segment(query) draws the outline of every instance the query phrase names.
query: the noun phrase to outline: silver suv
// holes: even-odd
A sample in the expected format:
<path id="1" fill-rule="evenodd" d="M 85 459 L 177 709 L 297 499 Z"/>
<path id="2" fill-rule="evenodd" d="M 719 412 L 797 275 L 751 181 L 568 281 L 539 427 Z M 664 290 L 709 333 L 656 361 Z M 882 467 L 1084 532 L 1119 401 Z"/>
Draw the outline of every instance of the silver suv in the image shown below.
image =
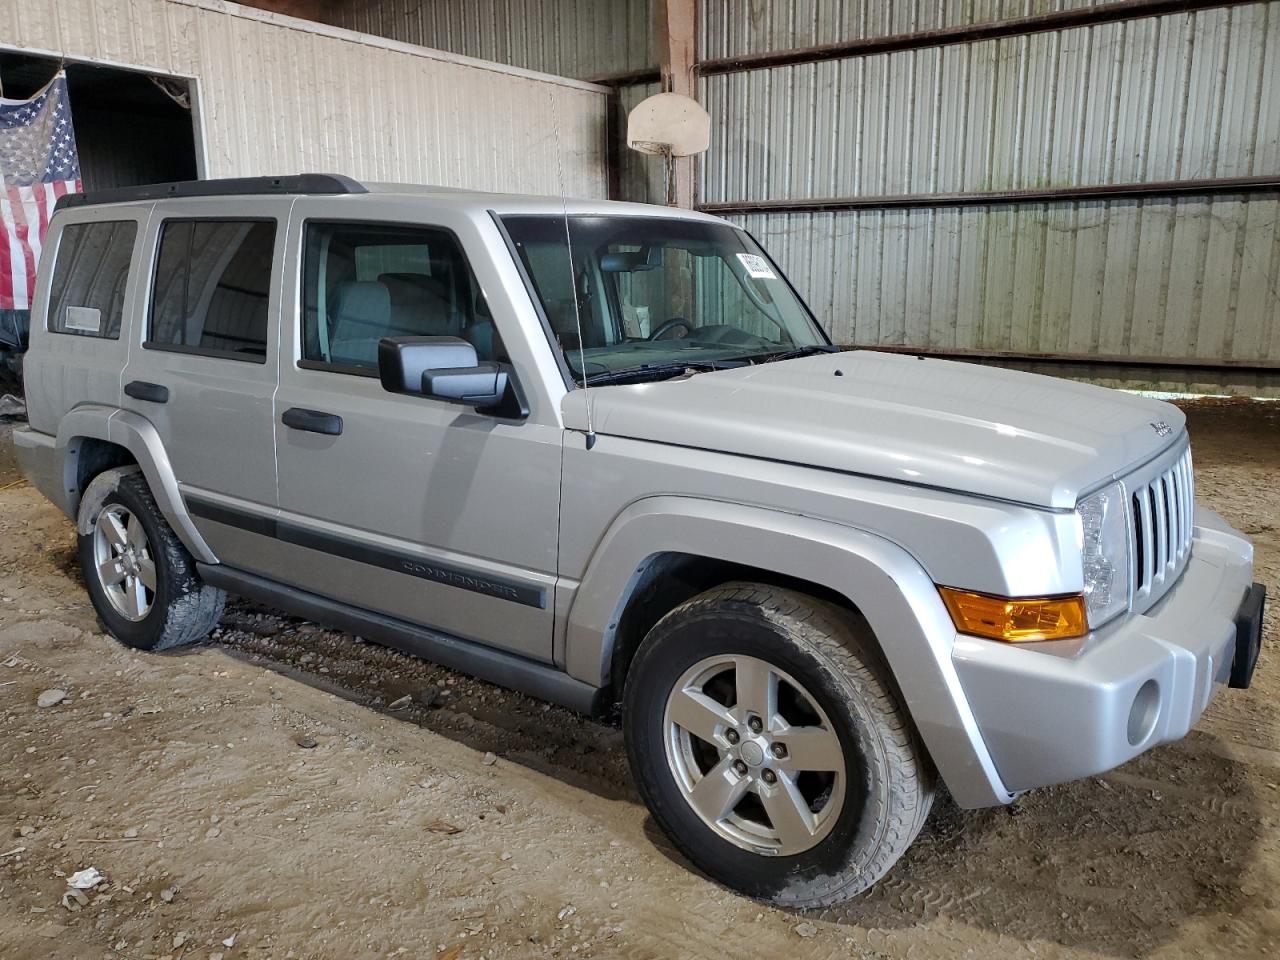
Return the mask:
<path id="1" fill-rule="evenodd" d="M 832 903 L 861 892 L 885 873 L 920 831 L 940 782 L 964 808 L 1008 803 L 1021 791 L 1102 772 L 1187 733 L 1221 685 L 1247 686 L 1259 649 L 1263 589 L 1252 582 L 1252 545 L 1195 499 L 1183 414 L 1163 403 L 1025 373 L 867 351 L 837 352 L 778 268 L 745 230 L 709 216 L 659 207 L 493 195 L 307 176 L 169 185 L 64 198 L 50 224 L 25 368 L 30 424 L 13 435 L 27 476 L 76 522 L 86 586 L 105 627 L 125 644 L 154 651 L 202 639 L 218 621 L 226 593 L 240 594 L 594 715 L 619 708 L 635 779 L 656 820 L 695 865 L 738 891 L 796 907 Z"/>

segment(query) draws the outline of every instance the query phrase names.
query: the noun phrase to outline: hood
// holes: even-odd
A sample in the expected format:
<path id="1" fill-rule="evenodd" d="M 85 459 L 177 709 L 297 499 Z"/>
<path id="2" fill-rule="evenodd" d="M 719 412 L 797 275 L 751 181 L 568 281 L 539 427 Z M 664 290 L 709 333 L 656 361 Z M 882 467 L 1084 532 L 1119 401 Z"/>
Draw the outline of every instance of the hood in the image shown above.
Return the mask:
<path id="1" fill-rule="evenodd" d="M 1149 459 L 1181 438 L 1186 420 L 1180 410 L 1168 404 L 1086 384 L 969 363 L 867 351 L 853 351 L 770 363 L 646 384 L 605 386 L 568 393 L 563 408 L 567 428 L 586 429 L 586 403 L 590 403 L 597 433 L 806 465 L 1052 508 L 1073 509 L 1079 494 Z M 1172 428 L 1162 436 L 1153 423 Z"/>

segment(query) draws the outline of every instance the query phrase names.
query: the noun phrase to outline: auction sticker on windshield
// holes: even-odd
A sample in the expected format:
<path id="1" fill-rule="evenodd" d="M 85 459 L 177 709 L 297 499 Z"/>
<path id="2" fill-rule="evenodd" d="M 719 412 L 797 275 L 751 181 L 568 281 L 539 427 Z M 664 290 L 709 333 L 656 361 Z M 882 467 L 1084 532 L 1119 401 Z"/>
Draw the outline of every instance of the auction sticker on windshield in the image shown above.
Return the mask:
<path id="1" fill-rule="evenodd" d="M 763 257 L 754 254 L 738 253 L 736 255 L 750 277 L 760 279 L 777 279 L 776 275 Z"/>

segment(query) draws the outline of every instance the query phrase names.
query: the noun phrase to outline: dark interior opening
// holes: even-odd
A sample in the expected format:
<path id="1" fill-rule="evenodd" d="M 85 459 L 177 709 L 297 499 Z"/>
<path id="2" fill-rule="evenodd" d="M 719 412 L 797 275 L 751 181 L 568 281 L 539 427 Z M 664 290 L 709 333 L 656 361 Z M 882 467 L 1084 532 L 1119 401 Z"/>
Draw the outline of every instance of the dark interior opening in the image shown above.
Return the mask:
<path id="1" fill-rule="evenodd" d="M 147 74 L 98 65 L 71 63 L 65 65 L 70 103 L 85 190 L 197 178 L 195 134 L 190 103 L 193 95 L 186 81 L 164 77 L 154 79 Z M 0 50 L 0 79 L 6 99 L 26 99 L 43 87 L 59 69 L 56 59 Z"/>
<path id="2" fill-rule="evenodd" d="M 83 187 L 86 191 L 197 178 L 196 140 L 191 105 L 195 93 L 187 81 L 94 64 L 66 63 L 65 68 Z M 56 58 L 0 50 L 0 82 L 4 98 L 22 100 L 31 97 L 53 78 L 60 66 Z M 11 388 L 19 373 L 19 357 L 25 346 L 29 322 L 28 311 L 0 310 L 0 391 Z"/>

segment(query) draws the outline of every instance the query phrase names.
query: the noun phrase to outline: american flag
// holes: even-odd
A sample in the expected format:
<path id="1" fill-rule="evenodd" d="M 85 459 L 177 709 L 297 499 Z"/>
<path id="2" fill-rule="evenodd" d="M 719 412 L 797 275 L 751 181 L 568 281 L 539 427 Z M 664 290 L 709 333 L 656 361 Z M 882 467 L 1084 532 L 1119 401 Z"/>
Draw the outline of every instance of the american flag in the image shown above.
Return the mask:
<path id="1" fill-rule="evenodd" d="M 4 194 L 0 196 L 0 310 L 30 310 L 41 246 L 56 199 L 81 188 L 79 163 L 70 111 L 65 73 L 60 73 L 30 100 L 0 99 L 0 176 L 3 180 Z"/>

